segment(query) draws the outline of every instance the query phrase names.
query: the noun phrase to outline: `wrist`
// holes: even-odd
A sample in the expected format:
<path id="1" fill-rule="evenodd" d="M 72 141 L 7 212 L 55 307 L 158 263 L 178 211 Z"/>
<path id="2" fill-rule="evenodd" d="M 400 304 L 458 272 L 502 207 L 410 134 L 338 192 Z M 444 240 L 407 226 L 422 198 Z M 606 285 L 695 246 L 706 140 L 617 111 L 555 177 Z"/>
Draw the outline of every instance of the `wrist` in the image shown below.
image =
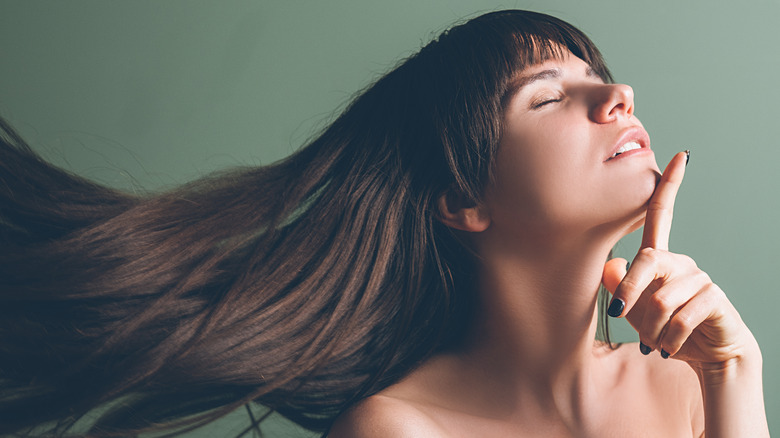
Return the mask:
<path id="1" fill-rule="evenodd" d="M 705 418 L 705 428 L 707 437 L 719 438 L 750 437 L 769 437 L 763 398 L 762 377 L 762 358 L 757 344 L 725 361 L 716 363 L 711 362 L 691 364 L 700 380 Z"/>
<path id="2" fill-rule="evenodd" d="M 757 343 L 754 339 L 753 342 L 749 342 L 745 347 L 736 352 L 727 360 L 720 362 L 698 362 L 689 364 L 694 370 L 703 386 L 717 386 L 752 378 L 756 378 L 761 379 L 763 360 L 761 352 Z"/>

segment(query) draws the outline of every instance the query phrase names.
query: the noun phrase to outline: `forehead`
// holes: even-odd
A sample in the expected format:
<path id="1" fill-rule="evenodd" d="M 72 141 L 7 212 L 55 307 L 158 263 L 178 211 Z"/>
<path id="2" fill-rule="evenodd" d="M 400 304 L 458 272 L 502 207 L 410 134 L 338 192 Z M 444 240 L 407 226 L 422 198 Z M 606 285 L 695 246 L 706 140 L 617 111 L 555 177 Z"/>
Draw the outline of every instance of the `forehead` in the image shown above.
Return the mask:
<path id="1" fill-rule="evenodd" d="M 562 74 L 583 74 L 589 77 L 600 77 L 593 67 L 579 57 L 575 56 L 569 52 L 565 52 L 559 56 L 532 64 L 523 69 L 516 72 L 512 77 L 511 82 L 521 86 L 529 80 L 543 71 L 554 70 Z"/>
<path id="2" fill-rule="evenodd" d="M 561 79 L 565 77 L 584 77 L 594 79 L 603 79 L 591 66 L 581 59 L 575 56 L 570 54 L 557 58 L 549 59 L 545 61 L 528 67 L 520 71 L 513 76 L 508 85 L 506 97 L 510 97 L 518 93 L 522 88 L 539 81 Z"/>

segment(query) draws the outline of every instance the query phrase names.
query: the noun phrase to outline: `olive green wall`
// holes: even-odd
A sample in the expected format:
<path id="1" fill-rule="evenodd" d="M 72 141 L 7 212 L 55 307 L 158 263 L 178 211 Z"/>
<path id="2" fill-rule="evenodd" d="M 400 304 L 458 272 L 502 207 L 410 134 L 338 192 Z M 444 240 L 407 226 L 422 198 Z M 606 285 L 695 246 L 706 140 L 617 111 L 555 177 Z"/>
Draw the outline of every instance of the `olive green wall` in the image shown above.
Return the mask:
<path id="1" fill-rule="evenodd" d="M 649 131 L 661 167 L 679 150 L 692 149 L 691 163 L 677 202 L 671 250 L 689 254 L 725 290 L 763 347 L 765 389 L 770 428 L 780 432 L 780 360 L 777 287 L 780 210 L 778 203 L 780 145 L 775 134 L 779 112 L 780 30 L 780 0 L 751 0 L 743 2 L 683 1 L 476 1 L 267 0 L 263 1 L 0 1 L 0 115 L 10 120 L 37 149 L 54 161 L 87 176 L 130 190 L 162 188 L 230 164 L 274 162 L 296 148 L 334 115 L 352 95 L 456 20 L 499 8 L 516 7 L 551 13 L 585 30 L 601 48 L 617 80 L 635 87 L 637 114 Z M 240 413 L 200 436 L 227 436 L 241 429 L 244 418 Z M 618 248 L 621 255 L 631 257 L 638 242 L 632 235 Z M 302 436 L 282 426 L 268 432 L 270 436 Z M 635 340 L 630 327 L 617 326 L 620 340 Z"/>

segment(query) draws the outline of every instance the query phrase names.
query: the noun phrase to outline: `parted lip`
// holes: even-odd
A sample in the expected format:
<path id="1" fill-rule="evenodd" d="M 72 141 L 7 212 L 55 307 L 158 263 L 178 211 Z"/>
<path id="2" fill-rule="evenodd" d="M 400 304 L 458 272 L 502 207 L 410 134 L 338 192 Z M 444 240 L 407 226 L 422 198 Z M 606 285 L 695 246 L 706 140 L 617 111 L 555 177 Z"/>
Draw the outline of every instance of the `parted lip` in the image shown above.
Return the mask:
<path id="1" fill-rule="evenodd" d="M 613 145 L 604 161 L 608 161 L 613 158 L 612 156 L 624 145 L 629 142 L 635 142 L 639 144 L 642 149 L 650 149 L 650 141 L 648 133 L 640 126 L 632 126 L 621 131 L 616 143 Z"/>

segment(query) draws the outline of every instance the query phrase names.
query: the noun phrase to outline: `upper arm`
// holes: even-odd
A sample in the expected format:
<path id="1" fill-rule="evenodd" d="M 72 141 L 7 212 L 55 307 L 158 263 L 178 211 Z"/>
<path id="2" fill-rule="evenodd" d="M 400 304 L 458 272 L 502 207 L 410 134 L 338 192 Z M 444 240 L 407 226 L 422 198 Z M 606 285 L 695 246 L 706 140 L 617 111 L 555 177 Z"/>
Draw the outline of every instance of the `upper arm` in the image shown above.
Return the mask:
<path id="1" fill-rule="evenodd" d="M 327 435 L 328 438 L 381 438 L 385 437 L 390 438 L 443 437 L 442 432 L 433 420 L 418 409 L 403 401 L 383 396 L 371 396 L 354 406 L 337 418 Z"/>

